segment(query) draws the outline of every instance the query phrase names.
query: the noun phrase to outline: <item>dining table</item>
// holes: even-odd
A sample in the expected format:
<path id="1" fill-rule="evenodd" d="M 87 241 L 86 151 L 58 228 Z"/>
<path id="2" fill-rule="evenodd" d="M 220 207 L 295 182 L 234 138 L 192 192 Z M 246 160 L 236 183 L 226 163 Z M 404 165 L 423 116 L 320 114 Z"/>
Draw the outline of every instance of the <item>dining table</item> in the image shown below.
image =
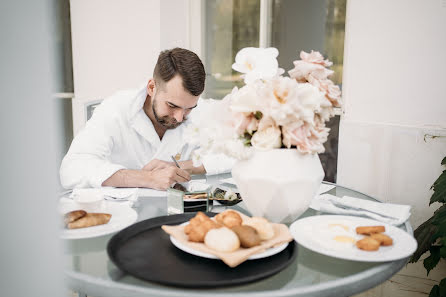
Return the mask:
<path id="1" fill-rule="evenodd" d="M 404 267 L 408 263 L 409 257 L 393 261 L 383 262 L 363 262 L 340 259 L 318 253 L 297 244 L 297 255 L 288 266 L 274 275 L 248 283 L 231 285 L 201 288 L 192 288 L 173 286 L 139 279 L 119 269 L 110 258 L 107 252 L 107 246 L 114 233 L 90 238 L 70 239 L 64 239 L 64 276 L 67 287 L 82 296 L 108 297 L 139 296 L 176 296 L 180 297 L 213 296 L 229 297 L 246 296 L 266 296 L 271 297 L 294 296 L 351 296 L 365 291 L 383 283 Z M 140 191 L 138 198 L 132 207 L 137 213 L 137 222 L 167 215 L 167 195 L 151 196 L 145 196 L 144 191 Z M 327 193 L 339 197 L 346 196 L 375 201 L 379 201 L 367 195 L 340 185 L 323 181 L 323 185 L 332 186 Z M 193 176 L 193 179 L 205 180 L 208 185 L 219 185 L 232 176 L 228 173 L 209 176 Z M 233 206 L 225 206 L 214 203 L 211 211 L 219 211 L 230 208 L 249 214 L 243 202 Z M 311 216 L 325 215 L 323 213 L 309 208 L 299 219 Z M 413 230 L 408 220 L 398 227 L 412 236 Z M 223 184 L 229 187 L 236 187 L 230 184 Z"/>

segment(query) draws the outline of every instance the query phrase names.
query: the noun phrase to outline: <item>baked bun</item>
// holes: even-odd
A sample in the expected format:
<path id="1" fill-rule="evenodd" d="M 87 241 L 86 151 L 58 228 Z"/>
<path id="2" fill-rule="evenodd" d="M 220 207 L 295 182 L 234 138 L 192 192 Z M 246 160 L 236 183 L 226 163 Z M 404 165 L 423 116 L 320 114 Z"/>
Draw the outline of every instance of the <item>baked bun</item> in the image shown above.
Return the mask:
<path id="1" fill-rule="evenodd" d="M 208 231 L 204 239 L 205 245 L 214 250 L 221 252 L 232 252 L 240 248 L 240 241 L 236 233 L 225 227 L 221 227 L 223 228 L 213 229 Z"/>
<path id="2" fill-rule="evenodd" d="M 251 217 L 253 218 L 246 219 L 243 223 L 243 225 L 251 226 L 252 227 L 257 231 L 259 235 L 261 240 L 268 240 L 274 237 L 274 231 L 273 227 L 269 222 L 267 219 L 260 217 Z"/>
<path id="3" fill-rule="evenodd" d="M 216 221 L 225 226 L 229 228 L 242 225 L 242 219 L 240 215 L 236 212 L 231 210 L 227 210 L 215 216 Z"/>
<path id="4" fill-rule="evenodd" d="M 233 230 L 237 235 L 240 241 L 241 246 L 245 248 L 248 248 L 259 245 L 261 241 L 260 237 L 258 233 L 254 228 L 250 226 L 243 225 L 241 226 L 236 226 L 232 228 L 232 232 Z"/>

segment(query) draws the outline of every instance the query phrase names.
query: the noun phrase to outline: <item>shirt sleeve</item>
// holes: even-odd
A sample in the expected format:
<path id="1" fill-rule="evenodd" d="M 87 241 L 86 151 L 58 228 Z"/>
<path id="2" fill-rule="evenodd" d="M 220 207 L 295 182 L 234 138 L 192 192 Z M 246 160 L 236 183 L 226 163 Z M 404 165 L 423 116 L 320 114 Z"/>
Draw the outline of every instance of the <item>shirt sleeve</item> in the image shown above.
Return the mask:
<path id="1" fill-rule="evenodd" d="M 87 122 L 85 127 L 76 136 L 73 141 L 68 152 L 62 161 L 60 172 L 60 177 L 62 186 L 68 189 L 72 188 L 101 187 L 103 182 L 117 171 L 126 167 L 112 163 L 110 157 L 113 147 L 114 138 L 118 137 L 120 128 L 119 125 L 120 120 L 118 114 L 113 112 L 110 108 L 99 106 L 95 111 L 91 119 Z"/>

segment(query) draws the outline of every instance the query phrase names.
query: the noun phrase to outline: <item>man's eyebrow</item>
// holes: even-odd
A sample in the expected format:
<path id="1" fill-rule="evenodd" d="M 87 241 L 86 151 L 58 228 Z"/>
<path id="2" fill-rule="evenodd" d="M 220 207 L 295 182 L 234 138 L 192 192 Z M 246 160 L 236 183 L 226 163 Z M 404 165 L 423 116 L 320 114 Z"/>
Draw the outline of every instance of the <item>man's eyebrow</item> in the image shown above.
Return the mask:
<path id="1" fill-rule="evenodd" d="M 167 101 L 169 104 L 176 108 L 187 109 L 192 109 L 196 107 L 198 105 L 196 104 L 195 106 L 188 108 L 184 108 L 175 104 L 171 102 Z"/>

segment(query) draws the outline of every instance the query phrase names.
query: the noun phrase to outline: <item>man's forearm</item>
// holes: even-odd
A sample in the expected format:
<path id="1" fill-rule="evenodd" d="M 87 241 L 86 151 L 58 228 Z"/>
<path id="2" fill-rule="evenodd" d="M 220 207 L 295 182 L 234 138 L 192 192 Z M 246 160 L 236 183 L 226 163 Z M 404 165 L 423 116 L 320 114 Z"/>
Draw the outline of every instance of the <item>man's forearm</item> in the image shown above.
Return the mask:
<path id="1" fill-rule="evenodd" d="M 192 160 L 187 160 L 189 161 L 182 161 L 178 162 L 181 168 L 187 171 L 191 174 L 205 174 L 206 172 L 206 171 L 203 165 L 202 165 L 198 167 L 194 167 L 193 164 Z"/>
<path id="2" fill-rule="evenodd" d="M 116 172 L 106 180 L 102 184 L 102 186 L 125 187 L 144 187 L 148 188 L 152 186 L 150 185 L 151 175 L 150 171 L 141 170 L 137 170 L 121 169 Z"/>

